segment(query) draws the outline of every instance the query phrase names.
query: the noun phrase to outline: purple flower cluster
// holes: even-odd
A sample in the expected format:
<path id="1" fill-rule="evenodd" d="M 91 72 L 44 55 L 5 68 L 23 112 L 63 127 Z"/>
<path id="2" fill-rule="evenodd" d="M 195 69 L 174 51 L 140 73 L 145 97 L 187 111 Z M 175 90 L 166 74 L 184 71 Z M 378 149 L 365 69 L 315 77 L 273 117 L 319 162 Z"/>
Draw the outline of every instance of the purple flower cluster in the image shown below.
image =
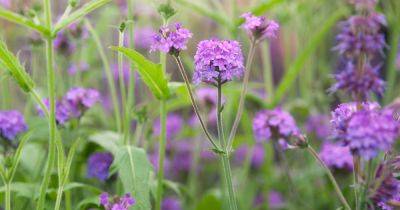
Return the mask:
<path id="1" fill-rule="evenodd" d="M 168 114 L 166 122 L 166 134 L 168 139 L 169 139 L 179 134 L 182 129 L 183 125 L 184 122 L 182 117 L 178 114 L 174 113 L 169 113 L 171 114 Z M 161 132 L 161 130 L 160 119 L 157 119 L 153 125 L 153 132 L 155 136 L 159 136 Z"/>
<path id="2" fill-rule="evenodd" d="M 62 125 L 71 119 L 75 118 L 79 118 L 83 116 L 84 112 L 95 105 L 100 99 L 100 94 L 97 90 L 93 89 L 87 89 L 79 87 L 75 87 L 70 89 L 66 94 L 60 101 L 56 101 L 56 117 L 57 123 Z M 49 109 L 49 103 L 48 99 L 44 99 L 44 103 Z M 38 107 L 38 111 L 40 115 L 43 115 L 43 111 Z"/>
<path id="3" fill-rule="evenodd" d="M 243 145 L 236 149 L 235 153 L 234 160 L 237 164 L 243 164 L 248 157 L 246 156 L 251 155 L 250 159 L 251 163 L 251 167 L 255 169 L 258 169 L 263 165 L 265 156 L 265 152 L 263 147 L 261 144 L 257 144 L 251 148 L 248 147 L 250 146 L 244 145 Z"/>
<path id="4" fill-rule="evenodd" d="M 272 20 L 267 20 L 266 17 L 258 17 L 248 12 L 249 13 L 244 13 L 241 17 L 245 19 L 245 22 L 242 27 L 243 27 L 252 38 L 256 40 L 262 40 L 266 38 L 272 38 L 276 37 L 277 32 L 279 29 L 279 24 L 276 22 Z"/>
<path id="5" fill-rule="evenodd" d="M 333 169 L 342 169 L 350 171 L 354 170 L 353 169 L 353 157 L 351 153 L 350 149 L 348 146 L 344 146 L 327 142 L 325 143 L 324 143 L 321 150 L 319 154 L 320 157 L 324 162 L 327 166 Z"/>
<path id="6" fill-rule="evenodd" d="M 330 135 L 331 131 L 330 120 L 328 115 L 314 114 L 316 115 L 313 115 L 309 116 L 306 122 L 305 129 L 306 129 L 308 133 L 314 133 L 318 139 L 324 140 Z"/>
<path id="7" fill-rule="evenodd" d="M 116 197 L 110 198 L 109 194 L 105 192 L 99 196 L 100 204 L 101 205 L 106 209 L 104 210 L 128 210 L 131 206 L 135 204 L 135 199 L 128 193 L 126 194 L 122 197 Z"/>
<path id="8" fill-rule="evenodd" d="M 21 133 L 27 130 L 27 126 L 24 119 L 23 115 L 19 112 L 15 110 L 12 110 L 8 111 L 0 111 L 0 138 L 3 138 L 10 141 L 15 139 L 16 136 Z"/>
<path id="9" fill-rule="evenodd" d="M 134 38 L 134 42 L 135 48 L 137 48 L 147 50 L 151 49 L 151 45 L 153 44 L 153 40 L 152 36 L 155 34 L 154 30 L 148 27 L 143 27 L 145 28 L 137 28 L 135 29 Z"/>
<path id="10" fill-rule="evenodd" d="M 100 152 L 96 152 L 91 155 L 88 159 L 87 164 L 87 177 L 90 178 L 95 178 L 101 181 L 104 181 L 108 179 L 109 173 L 109 169 L 113 161 L 113 155 L 110 153 L 106 152 L 102 153 Z"/>
<path id="11" fill-rule="evenodd" d="M 73 42 L 65 31 L 63 31 L 59 33 L 58 34 L 54 40 L 54 48 L 60 53 L 66 56 L 68 56 L 72 54 L 76 51 L 76 44 Z"/>
<path id="12" fill-rule="evenodd" d="M 392 144 L 399 135 L 400 127 L 399 122 L 394 119 L 392 111 L 379 109 L 377 103 L 365 103 L 361 104 L 351 103 L 341 104 L 332 114 L 332 122 L 334 129 L 334 137 L 345 143 L 350 149 L 353 154 L 359 155 L 365 159 L 370 159 L 376 156 L 379 151 L 386 151 L 391 148 Z"/>
<path id="13" fill-rule="evenodd" d="M 380 209 L 388 210 L 392 210 L 397 209 L 389 204 L 389 201 L 400 201 L 400 181 L 394 177 L 393 173 L 386 167 L 390 167 L 382 164 L 379 167 L 375 176 L 375 181 L 379 182 L 379 186 L 370 199 L 371 199 L 374 205 Z"/>
<path id="14" fill-rule="evenodd" d="M 153 43 L 151 47 L 151 51 L 157 51 L 157 50 L 174 55 L 178 55 L 181 50 L 185 50 L 188 40 L 192 37 L 192 33 L 187 29 L 183 28 L 181 24 L 176 22 L 174 30 L 169 27 L 163 27 L 159 30 L 159 34 L 154 35 L 153 38 Z"/>
<path id="15" fill-rule="evenodd" d="M 272 110 L 265 110 L 258 112 L 255 116 L 253 120 L 253 131 L 257 140 L 260 141 L 266 141 L 270 139 L 282 140 L 286 140 L 293 135 L 299 135 L 299 130 L 293 117 L 289 113 L 285 111 L 280 108 L 277 108 Z"/>
<path id="16" fill-rule="evenodd" d="M 284 200 L 281 193 L 273 190 L 268 193 L 268 197 L 263 194 L 261 194 L 261 193 L 256 196 L 253 203 L 253 206 L 258 209 L 263 205 L 266 203 L 267 200 L 269 209 L 282 209 L 284 206 L 285 205 Z"/>
<path id="17" fill-rule="evenodd" d="M 177 198 L 170 196 L 165 198 L 164 198 L 161 205 L 161 209 L 164 210 L 181 210 L 182 208 L 181 203 Z"/>
<path id="18" fill-rule="evenodd" d="M 234 78 L 240 78 L 244 73 L 243 57 L 240 45 L 237 41 L 211 39 L 213 40 L 203 40 L 198 44 L 197 51 L 194 58 L 195 60 L 195 71 L 193 77 L 193 81 L 197 84 L 201 82 L 209 83 L 215 85 L 222 84 L 226 82 L 230 81 Z"/>
<path id="19" fill-rule="evenodd" d="M 385 41 L 385 37 L 381 29 L 386 26 L 386 18 L 382 15 L 372 10 L 375 4 L 370 2 L 372 1 L 358 0 L 354 4 L 358 7 L 361 5 L 369 5 L 362 10 L 359 15 L 352 16 L 340 24 L 341 30 L 337 37 L 338 44 L 334 49 L 338 51 L 345 64 L 344 66 L 335 76 L 337 83 L 331 87 L 332 91 L 344 90 L 356 100 L 363 101 L 367 100 L 372 92 L 379 94 L 382 94 L 384 90 L 384 82 L 379 76 L 379 70 L 381 66 L 372 63 L 374 56 L 382 54 L 386 45 Z"/>
<path id="20" fill-rule="evenodd" d="M 379 70 L 380 66 L 373 67 L 368 64 L 365 66 L 362 72 L 357 71 L 356 67 L 352 62 L 348 62 L 344 69 L 334 76 L 337 82 L 330 89 L 330 91 L 335 92 L 339 90 L 343 90 L 352 95 L 353 98 L 361 97 L 362 98 L 368 98 L 371 91 L 380 95 L 383 94 L 385 87 L 385 82 L 380 78 L 379 74 Z"/>

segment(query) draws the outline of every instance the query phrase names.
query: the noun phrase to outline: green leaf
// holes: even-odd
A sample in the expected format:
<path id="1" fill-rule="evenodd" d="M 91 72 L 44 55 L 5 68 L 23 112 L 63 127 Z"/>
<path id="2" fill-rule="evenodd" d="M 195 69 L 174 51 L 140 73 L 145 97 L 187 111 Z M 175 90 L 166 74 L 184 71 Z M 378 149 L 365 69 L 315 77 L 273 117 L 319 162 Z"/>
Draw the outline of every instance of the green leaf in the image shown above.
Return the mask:
<path id="1" fill-rule="evenodd" d="M 16 193 L 17 195 L 18 196 L 25 197 L 29 199 L 31 199 L 35 197 L 35 191 L 36 185 L 32 183 L 14 182 L 15 183 L 11 183 L 11 191 Z M 0 192 L 4 192 L 5 190 L 5 186 L 1 186 L 3 187 L 0 187 Z"/>
<path id="2" fill-rule="evenodd" d="M 10 51 L 7 48 L 6 44 L 1 40 L 0 41 L 0 67 L 5 67 L 20 87 L 22 89 L 26 92 L 30 92 L 34 87 L 35 86 L 33 81 L 23 67 L 16 56 Z"/>
<path id="3" fill-rule="evenodd" d="M 5 9 L 4 8 L 0 6 L 0 18 L 2 18 L 9 21 L 23 26 L 34 30 L 44 35 L 50 35 L 50 31 L 45 27 L 41 25 L 39 25 L 35 23 L 31 20 L 21 15 Z"/>
<path id="4" fill-rule="evenodd" d="M 21 140 L 19 142 L 18 147 L 14 154 L 13 159 L 12 165 L 10 170 L 10 174 L 8 178 L 9 181 L 12 181 L 16 172 L 18 166 L 21 158 L 22 151 L 26 143 L 30 138 L 32 134 L 32 131 L 31 131 L 22 136 Z"/>
<path id="5" fill-rule="evenodd" d="M 210 210 L 208 209 L 217 210 L 221 210 L 222 208 L 222 204 L 221 199 L 217 192 L 210 192 L 208 193 L 202 197 L 198 204 L 196 208 L 196 210 Z"/>
<path id="6" fill-rule="evenodd" d="M 105 149 L 106 150 L 114 154 L 116 154 L 118 151 L 118 142 L 121 142 L 122 138 L 122 136 L 115 132 L 109 131 L 103 131 L 105 132 L 100 132 L 92 135 L 89 137 L 89 141 L 93 142 L 99 145 Z"/>
<path id="7" fill-rule="evenodd" d="M 163 72 L 161 64 L 156 64 L 146 58 L 138 52 L 132 49 L 121 47 L 111 47 L 112 50 L 118 51 L 122 53 L 127 57 L 138 67 L 137 69 L 142 79 L 152 92 L 157 99 L 163 100 L 168 99 L 170 95 L 168 84 L 165 73 Z"/>
<path id="8" fill-rule="evenodd" d="M 61 30 L 79 19 L 83 17 L 94 10 L 112 1 L 110 0 L 93 0 L 85 4 L 80 8 L 72 13 L 64 19 L 61 20 L 55 25 L 53 33 L 54 34 L 58 33 Z"/>
<path id="9" fill-rule="evenodd" d="M 132 209 L 137 210 L 146 210 L 151 209 L 150 198 L 150 175 L 152 167 L 147 157 L 146 153 L 143 149 L 130 146 L 123 146 L 118 149 L 117 153 L 114 153 L 115 158 L 112 167 L 117 169 L 119 177 L 122 182 L 125 192 L 130 192 L 136 200 L 136 204 L 134 205 Z"/>
<path id="10" fill-rule="evenodd" d="M 303 51 L 299 55 L 291 65 L 287 72 L 282 79 L 282 80 L 277 88 L 272 101 L 269 107 L 270 109 L 280 103 L 286 92 L 290 90 L 294 83 L 301 70 L 303 69 L 306 62 L 313 54 L 318 47 L 324 40 L 326 36 L 331 30 L 332 27 L 344 16 L 348 13 L 348 10 L 345 8 L 337 11 L 330 16 L 328 20 L 323 23 L 321 28 L 311 37 L 310 41 Z"/>

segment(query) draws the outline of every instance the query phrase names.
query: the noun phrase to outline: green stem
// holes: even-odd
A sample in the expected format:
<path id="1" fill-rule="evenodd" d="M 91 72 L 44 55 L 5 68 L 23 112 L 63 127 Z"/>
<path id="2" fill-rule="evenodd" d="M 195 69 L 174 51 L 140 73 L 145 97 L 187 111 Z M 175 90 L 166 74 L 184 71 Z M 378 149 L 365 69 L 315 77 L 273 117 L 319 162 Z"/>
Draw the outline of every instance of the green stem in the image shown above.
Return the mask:
<path id="1" fill-rule="evenodd" d="M 128 127 L 130 128 L 131 117 L 130 114 L 130 110 L 134 110 L 135 100 L 135 85 L 136 80 L 134 70 L 134 66 L 132 63 L 130 66 L 130 74 L 128 94 L 127 105 L 128 108 L 125 116 L 128 123 Z M 133 10 L 134 0 L 128 0 L 128 18 L 129 18 L 131 22 L 130 26 L 133 27 L 129 31 L 130 48 L 134 49 L 135 45 L 134 40 L 134 34 L 135 22 L 133 14 Z M 128 131 L 128 135 L 130 135 L 130 129 Z M 137 142 L 136 138 L 135 140 L 134 139 L 135 143 Z"/>
<path id="2" fill-rule="evenodd" d="M 127 104 L 127 97 L 126 92 L 125 77 L 123 69 L 123 64 L 124 66 L 123 59 L 123 55 L 122 53 L 118 51 L 118 71 L 119 75 L 118 79 L 119 83 L 119 87 L 121 95 L 121 107 L 124 113 L 122 117 L 123 123 L 122 122 L 123 138 L 123 142 L 126 146 L 128 144 L 129 136 L 129 127 L 130 129 L 129 122 L 129 108 Z M 119 47 L 123 47 L 124 43 L 124 31 L 119 30 L 119 40 L 118 45 Z"/>
<path id="3" fill-rule="evenodd" d="M 11 183 L 7 182 L 5 184 L 5 210 L 11 210 L 11 185 L 10 187 Z"/>
<path id="4" fill-rule="evenodd" d="M 100 40 L 99 36 L 93 27 L 88 19 L 85 19 L 85 24 L 89 31 L 96 45 L 102 61 L 105 69 L 105 72 L 112 100 L 114 113 L 118 132 L 121 133 L 122 129 L 121 120 L 121 115 L 119 107 L 117 93 L 114 81 L 113 74 L 108 61 L 107 58 L 104 48 Z"/>
<path id="5" fill-rule="evenodd" d="M 238 209 L 237 204 L 237 202 L 234 189 L 233 187 L 231 171 L 229 159 L 229 153 L 226 140 L 225 140 L 223 131 L 222 118 L 222 87 L 220 83 L 218 83 L 218 90 L 217 111 L 217 121 L 218 135 L 220 143 L 225 152 L 224 154 L 220 154 L 221 161 L 223 168 L 223 173 L 222 175 L 225 180 L 225 185 L 227 189 L 228 193 L 228 201 L 230 209 L 231 210 L 236 210 Z"/>
<path id="6" fill-rule="evenodd" d="M 162 99 L 160 106 L 160 122 L 161 130 L 160 135 L 159 150 L 158 167 L 159 165 L 158 174 L 157 189 L 156 206 L 156 210 L 160 210 L 161 208 L 161 204 L 163 191 L 163 187 L 164 167 L 164 161 L 166 146 L 166 118 L 167 114 L 166 105 L 166 101 Z"/>
<path id="7" fill-rule="evenodd" d="M 63 195 L 63 191 L 64 187 L 60 185 L 58 188 L 57 194 L 56 201 L 55 205 L 54 210 L 59 210 L 60 208 Z"/>
<path id="8" fill-rule="evenodd" d="M 215 149 L 221 152 L 220 146 L 218 146 L 211 136 L 211 135 L 207 129 L 207 128 L 200 114 L 199 108 L 194 97 L 194 95 L 192 89 L 190 85 L 190 81 L 187 75 L 181 60 L 179 56 L 174 56 L 176 63 L 177 61 L 178 68 L 183 79 L 185 83 L 187 91 L 188 91 L 193 109 L 197 117 L 200 122 L 201 127 L 205 134 L 207 138 L 213 146 L 214 148 Z"/>
<path id="9" fill-rule="evenodd" d="M 267 94 L 266 99 L 267 97 L 267 102 L 270 103 L 273 97 L 274 88 L 273 79 L 273 75 L 269 50 L 269 46 L 267 42 L 261 47 L 262 53 L 263 63 L 264 75 L 265 93 Z"/>
<path id="10" fill-rule="evenodd" d="M 341 202 L 344 206 L 346 210 L 351 210 L 350 206 L 342 193 L 340 188 L 330 170 L 322 160 L 314 149 L 309 145 L 308 144 L 307 150 L 317 161 L 325 171 L 327 173 L 328 177 L 333 185 L 336 192 Z"/>
<path id="11" fill-rule="evenodd" d="M 244 74 L 243 84 L 239 101 L 238 108 L 234 122 L 232 126 L 231 132 L 230 132 L 228 140 L 227 149 L 230 151 L 232 147 L 233 141 L 233 139 L 235 135 L 242 116 L 244 107 L 244 103 L 247 92 L 250 75 L 251 71 L 251 67 L 254 55 L 255 54 L 256 40 L 253 39 L 250 46 L 249 53 L 246 63 L 245 76 Z"/>
<path id="12" fill-rule="evenodd" d="M 56 147 L 55 143 L 56 139 L 56 129 L 55 106 L 55 73 L 53 68 L 54 66 L 53 37 L 46 37 L 46 56 L 47 82 L 49 98 L 49 151 L 43 180 L 40 189 L 39 199 L 37 205 L 37 210 L 42 210 L 44 208 L 46 193 L 51 177 L 53 166 L 55 161 L 56 151 Z M 52 31 L 52 27 L 51 0 L 43 0 L 44 7 L 45 13 L 45 18 L 46 26 L 49 31 Z"/>
<path id="13" fill-rule="evenodd" d="M 385 94 L 384 101 L 386 104 L 390 102 L 393 98 L 396 84 L 397 73 L 396 66 L 396 58 L 398 50 L 399 41 L 400 33 L 400 26 L 398 23 L 394 24 L 393 24 L 392 31 L 390 38 L 390 44 L 389 42 L 390 50 L 388 57 L 387 66 L 386 70 L 387 74 L 386 81 L 387 79 L 387 93 Z"/>

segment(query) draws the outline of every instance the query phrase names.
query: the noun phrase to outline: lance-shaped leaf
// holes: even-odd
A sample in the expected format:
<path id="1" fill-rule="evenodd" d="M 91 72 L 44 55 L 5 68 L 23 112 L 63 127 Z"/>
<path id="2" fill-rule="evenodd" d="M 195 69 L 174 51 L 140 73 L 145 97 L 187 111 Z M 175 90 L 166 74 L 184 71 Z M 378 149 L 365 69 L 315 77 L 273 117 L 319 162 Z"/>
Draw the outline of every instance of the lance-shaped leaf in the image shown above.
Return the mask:
<path id="1" fill-rule="evenodd" d="M 111 170 L 117 170 L 119 177 L 122 182 L 124 189 L 126 193 L 130 192 L 135 199 L 137 203 L 130 209 L 139 210 L 146 210 L 151 209 L 150 198 L 150 176 L 152 167 L 147 157 L 146 153 L 143 149 L 130 146 L 121 146 L 116 153 L 114 153 L 115 158 Z"/>
<path id="2" fill-rule="evenodd" d="M 13 53 L 8 50 L 6 45 L 1 39 L 0 41 L 0 68 L 5 68 L 11 75 L 22 89 L 26 92 L 30 92 L 34 87 L 34 83 L 33 81 L 27 73 L 24 68 L 20 63 L 18 59 Z"/>
<path id="3" fill-rule="evenodd" d="M 152 92 L 156 98 L 161 99 L 165 99 L 169 98 L 170 94 L 168 86 L 168 81 L 167 81 L 165 73 L 163 72 L 161 64 L 156 64 L 146 58 L 138 52 L 132 49 L 121 47 L 111 47 L 111 49 L 116 50 L 122 53 L 127 57 L 138 67 L 137 69 L 142 79 Z"/>
<path id="4" fill-rule="evenodd" d="M 83 17 L 89 13 L 102 6 L 112 1 L 110 0 L 93 0 L 85 4 L 80 8 L 72 13 L 64 19 L 60 20 L 55 26 L 54 29 L 53 34 L 55 34 L 64 28 L 76 21 L 80 18 Z"/>
<path id="5" fill-rule="evenodd" d="M 50 33 L 50 31 L 45 27 L 37 24 L 30 19 L 25 17 L 21 15 L 5 9 L 4 8 L 0 6 L 0 18 L 2 18 L 9 21 L 26 27 L 37 31 L 45 35 L 49 35 Z"/>

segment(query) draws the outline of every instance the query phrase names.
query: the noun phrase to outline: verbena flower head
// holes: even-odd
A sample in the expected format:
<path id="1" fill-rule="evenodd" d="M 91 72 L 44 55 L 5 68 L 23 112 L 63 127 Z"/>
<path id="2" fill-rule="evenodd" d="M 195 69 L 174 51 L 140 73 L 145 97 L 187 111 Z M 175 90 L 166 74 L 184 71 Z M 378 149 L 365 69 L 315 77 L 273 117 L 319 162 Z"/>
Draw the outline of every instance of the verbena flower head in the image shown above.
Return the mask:
<path id="1" fill-rule="evenodd" d="M 56 101 L 55 108 L 56 120 L 57 124 L 62 125 L 63 125 L 71 119 L 72 117 L 70 106 L 63 100 L 59 101 Z M 37 111 L 39 115 L 40 116 L 44 116 L 44 113 L 40 106 L 37 106 Z M 48 109 L 50 108 L 50 104 L 48 99 L 47 98 L 43 100 L 43 102 L 47 108 Z"/>
<path id="2" fill-rule="evenodd" d="M 66 56 L 68 56 L 72 54 L 76 51 L 76 47 L 75 43 L 71 40 L 65 32 L 65 31 L 58 33 L 57 37 L 54 40 L 54 47 L 57 51 Z"/>
<path id="3" fill-rule="evenodd" d="M 234 159 L 237 164 L 243 164 L 250 152 L 251 155 L 251 167 L 255 169 L 259 169 L 263 164 L 264 162 L 265 152 L 263 147 L 261 144 L 257 144 L 251 148 L 250 149 L 248 145 L 243 145 L 236 149 Z"/>
<path id="4" fill-rule="evenodd" d="M 109 175 L 109 169 L 113 161 L 113 156 L 112 154 L 107 152 L 101 153 L 102 152 L 98 152 L 93 154 L 89 157 L 87 164 L 87 177 L 90 178 L 95 178 L 101 181 L 106 181 Z"/>
<path id="5" fill-rule="evenodd" d="M 307 131 L 307 132 L 315 134 L 317 138 L 322 139 L 324 139 L 329 136 L 331 132 L 330 125 L 330 120 L 328 115 L 316 114 L 308 117 L 305 127 Z"/>
<path id="6" fill-rule="evenodd" d="M 87 89 L 79 87 L 74 87 L 76 88 L 71 88 L 66 94 L 63 100 L 67 101 L 65 102 L 70 106 L 71 112 L 73 116 L 78 118 L 88 109 L 94 106 L 100 99 L 100 94 L 97 90 L 93 89 Z"/>
<path id="7" fill-rule="evenodd" d="M 161 205 L 161 209 L 164 210 L 180 210 L 182 209 L 181 202 L 176 198 L 171 196 L 167 196 L 169 197 L 164 198 Z"/>
<path id="8" fill-rule="evenodd" d="M 385 87 L 385 82 L 380 78 L 379 73 L 380 66 L 373 67 L 368 64 L 365 65 L 362 72 L 358 71 L 352 62 L 348 62 L 344 69 L 339 72 L 339 73 L 335 75 L 336 83 L 331 87 L 330 91 L 335 92 L 339 90 L 343 90 L 345 91 L 355 98 L 360 97 L 363 99 L 367 99 L 372 92 L 376 93 L 380 95 L 383 94 Z"/>
<path id="9" fill-rule="evenodd" d="M 169 114 L 168 114 L 166 122 L 166 130 L 167 138 L 170 138 L 178 134 L 179 134 L 182 129 L 183 125 L 184 122 L 182 117 L 179 114 L 173 113 Z M 155 136 L 159 136 L 161 132 L 161 130 L 160 119 L 157 119 L 153 126 L 153 132 Z"/>
<path id="10" fill-rule="evenodd" d="M 100 206 L 101 204 L 105 209 L 106 210 L 129 210 L 130 207 L 135 204 L 135 199 L 128 193 L 121 197 L 115 196 L 111 198 L 110 197 L 108 193 L 104 192 L 99 197 Z"/>
<path id="11" fill-rule="evenodd" d="M 277 140 L 282 139 L 286 140 L 293 135 L 297 135 L 300 133 L 298 128 L 294 119 L 288 112 L 284 111 L 280 108 L 277 108 L 272 110 L 265 110 L 258 112 L 255 116 L 253 120 L 253 131 L 257 140 L 260 141 L 266 141 L 272 138 Z"/>
<path id="12" fill-rule="evenodd" d="M 338 51 L 341 54 L 350 57 L 358 57 L 361 53 L 365 53 L 369 55 L 372 55 L 376 53 L 382 53 L 385 46 L 385 37 L 383 33 L 381 33 L 381 28 L 387 25 L 385 17 L 383 15 L 376 13 L 372 13 L 364 17 L 360 15 L 350 17 L 349 19 L 345 21 L 340 24 L 341 28 L 341 32 L 337 36 L 337 40 L 338 44 L 334 49 Z"/>
<path id="13" fill-rule="evenodd" d="M 213 39 L 211 40 L 203 40 L 198 44 L 197 51 L 194 58 L 195 60 L 195 69 L 193 77 L 193 81 L 197 84 L 203 82 L 215 85 L 222 84 L 229 81 L 233 80 L 235 78 L 240 78 L 244 73 L 243 57 L 240 45 L 237 41 L 227 40 L 221 40 Z"/>
<path id="14" fill-rule="evenodd" d="M 319 155 L 324 162 L 327 166 L 333 169 L 342 169 L 350 171 L 352 171 L 353 167 L 353 157 L 352 155 L 349 147 L 338 144 L 335 144 L 327 142 L 325 143 L 324 143 L 320 152 Z"/>
<path id="15" fill-rule="evenodd" d="M 400 201 L 400 180 L 396 179 L 394 175 L 390 169 L 389 167 L 382 164 L 378 166 L 377 174 L 376 172 L 374 183 L 378 183 L 380 184 L 377 189 L 374 193 L 370 198 L 372 201 L 375 207 L 379 207 L 379 209 L 390 210 L 398 209 L 389 204 L 389 202 L 394 200 L 396 201 Z"/>
<path id="16" fill-rule="evenodd" d="M 12 110 L 8 111 L 0 111 L 0 138 L 3 138 L 10 141 L 15 139 L 17 135 L 18 135 L 27 130 L 27 126 L 24 118 L 22 114 L 19 112 L 15 110 Z"/>
<path id="17" fill-rule="evenodd" d="M 76 23 L 73 23 L 68 26 L 68 30 L 69 32 L 74 38 L 79 39 L 87 39 L 89 36 L 89 32 L 87 28 L 81 23 L 74 22 Z"/>
<path id="18" fill-rule="evenodd" d="M 395 120 L 391 111 L 375 108 L 377 105 L 373 103 L 365 103 L 361 106 L 353 103 L 343 104 L 333 112 L 332 124 L 334 125 L 334 136 L 341 141 L 342 141 L 348 146 L 353 154 L 358 155 L 368 160 L 376 156 L 379 151 L 386 151 L 390 149 L 393 143 L 398 136 L 400 127 L 399 122 Z"/>
<path id="19" fill-rule="evenodd" d="M 267 38 L 272 38 L 276 37 L 276 35 L 279 29 L 279 25 L 276 21 L 266 19 L 266 17 L 258 17 L 253 15 L 253 14 L 249 12 L 241 15 L 241 17 L 245 19 L 245 23 L 241 26 L 246 30 L 248 34 L 256 40 L 261 40 Z"/>
<path id="20" fill-rule="evenodd" d="M 163 27 L 159 30 L 159 34 L 154 35 L 153 38 L 153 43 L 151 47 L 151 51 L 157 51 L 157 50 L 174 55 L 178 55 L 181 50 L 184 50 L 188 47 L 186 47 L 188 40 L 192 37 L 192 33 L 187 29 L 183 28 L 181 24 L 179 23 L 175 23 L 174 28 L 175 26 L 175 29 L 171 29 L 171 27 Z"/>

